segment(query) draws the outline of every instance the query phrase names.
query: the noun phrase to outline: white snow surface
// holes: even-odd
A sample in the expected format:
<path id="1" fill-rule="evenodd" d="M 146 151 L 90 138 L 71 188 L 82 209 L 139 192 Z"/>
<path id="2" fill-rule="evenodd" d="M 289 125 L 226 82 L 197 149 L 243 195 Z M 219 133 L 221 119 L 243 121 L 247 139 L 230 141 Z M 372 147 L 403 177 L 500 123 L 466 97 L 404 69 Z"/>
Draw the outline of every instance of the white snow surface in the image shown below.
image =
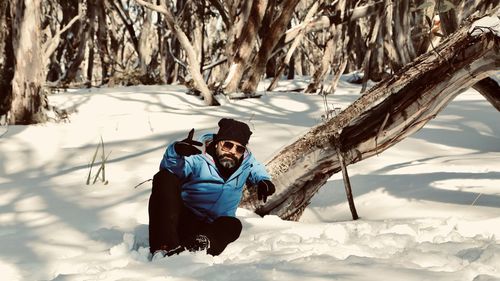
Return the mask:
<path id="1" fill-rule="evenodd" d="M 133 187 L 154 176 L 165 148 L 170 142 L 183 138 L 192 127 L 196 136 L 217 130 L 217 122 L 222 116 L 247 121 L 253 132 L 249 147 L 259 160 L 265 163 L 284 146 L 321 121 L 324 110 L 322 97 L 289 92 L 265 93 L 261 98 L 235 101 L 220 107 L 206 107 L 198 97 L 186 95 L 182 86 L 137 86 L 131 87 L 81 90 L 49 96 L 51 104 L 77 111 L 69 116 L 69 122 L 3 128 L 0 143 L 0 280 L 240 280 L 500 280 L 500 114 L 474 89 L 461 94 L 420 131 L 379 155 L 348 166 L 359 220 L 352 221 L 340 173 L 334 175 L 313 199 L 299 222 L 284 221 L 275 216 L 261 217 L 245 209 L 238 209 L 237 215 L 243 224 L 242 236 L 217 257 L 198 252 L 151 260 L 148 244 L 148 202 L 152 182 Z M 102 136 L 106 156 L 110 152 L 105 169 L 107 183 L 86 184 L 90 161 Z M 329 106 L 344 108 L 359 96 L 359 87 L 342 81 L 335 95 L 328 98 Z M 281 82 L 278 89 L 290 89 L 301 81 Z"/>

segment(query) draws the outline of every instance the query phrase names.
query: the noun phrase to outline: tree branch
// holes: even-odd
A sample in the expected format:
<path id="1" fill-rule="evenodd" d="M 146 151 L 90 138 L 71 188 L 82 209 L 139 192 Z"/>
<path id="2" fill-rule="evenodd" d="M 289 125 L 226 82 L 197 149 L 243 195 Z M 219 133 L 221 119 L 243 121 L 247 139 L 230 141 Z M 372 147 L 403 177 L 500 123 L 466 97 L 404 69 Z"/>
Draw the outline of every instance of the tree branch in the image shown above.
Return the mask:
<path id="1" fill-rule="evenodd" d="M 77 21 L 84 15 L 80 13 L 68 22 L 69 23 L 60 30 L 48 41 L 42 46 L 43 61 L 44 65 L 47 65 L 50 57 L 58 47 L 60 40 L 60 36 L 67 30 Z"/>
<path id="2" fill-rule="evenodd" d="M 113 4 L 118 14 L 125 26 L 131 38 L 135 50 L 139 55 L 139 41 L 136 35 L 134 30 L 133 25 L 128 22 L 128 18 L 124 15 L 122 14 L 124 13 L 122 5 L 120 1 L 111 1 Z"/>

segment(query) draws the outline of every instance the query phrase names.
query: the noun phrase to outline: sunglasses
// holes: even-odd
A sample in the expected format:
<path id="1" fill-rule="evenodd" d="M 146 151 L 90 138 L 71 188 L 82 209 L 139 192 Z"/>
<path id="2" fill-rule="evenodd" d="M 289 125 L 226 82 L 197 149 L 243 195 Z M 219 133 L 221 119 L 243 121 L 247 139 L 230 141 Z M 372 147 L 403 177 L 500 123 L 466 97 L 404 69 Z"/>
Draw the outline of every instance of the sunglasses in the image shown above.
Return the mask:
<path id="1" fill-rule="evenodd" d="M 231 151 L 234 148 L 232 147 L 236 147 L 236 152 L 239 154 L 243 154 L 246 150 L 246 148 L 244 146 L 227 141 L 222 141 L 222 145 L 221 146 L 222 150 L 223 150 L 227 152 Z"/>

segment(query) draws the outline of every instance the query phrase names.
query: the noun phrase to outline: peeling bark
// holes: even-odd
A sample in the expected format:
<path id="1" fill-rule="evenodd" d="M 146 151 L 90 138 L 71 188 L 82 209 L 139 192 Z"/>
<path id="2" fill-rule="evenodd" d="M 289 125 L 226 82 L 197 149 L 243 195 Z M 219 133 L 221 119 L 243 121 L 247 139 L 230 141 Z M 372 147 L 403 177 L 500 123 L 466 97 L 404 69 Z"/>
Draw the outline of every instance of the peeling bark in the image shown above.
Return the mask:
<path id="1" fill-rule="evenodd" d="M 47 119 L 45 111 L 48 107 L 45 95 L 43 94 L 41 85 L 44 80 L 44 72 L 40 30 L 41 10 L 41 4 L 40 0 L 11 1 L 11 7 L 14 20 L 12 21 L 13 39 L 12 43 L 15 54 L 15 69 L 14 76 L 11 83 L 12 89 L 12 104 L 6 120 L 10 124 L 31 124 L 43 122 Z"/>

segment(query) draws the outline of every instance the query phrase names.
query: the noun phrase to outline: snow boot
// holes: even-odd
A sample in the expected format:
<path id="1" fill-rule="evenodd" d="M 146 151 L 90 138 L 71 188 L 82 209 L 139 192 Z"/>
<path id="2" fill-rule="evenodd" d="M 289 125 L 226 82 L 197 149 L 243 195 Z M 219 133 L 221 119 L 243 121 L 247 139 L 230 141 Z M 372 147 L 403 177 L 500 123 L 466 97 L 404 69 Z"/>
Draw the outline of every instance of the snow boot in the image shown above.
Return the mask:
<path id="1" fill-rule="evenodd" d="M 193 239 L 186 247 L 190 252 L 194 252 L 207 250 L 210 246 L 210 239 L 206 236 L 202 234 L 197 234 Z"/>

